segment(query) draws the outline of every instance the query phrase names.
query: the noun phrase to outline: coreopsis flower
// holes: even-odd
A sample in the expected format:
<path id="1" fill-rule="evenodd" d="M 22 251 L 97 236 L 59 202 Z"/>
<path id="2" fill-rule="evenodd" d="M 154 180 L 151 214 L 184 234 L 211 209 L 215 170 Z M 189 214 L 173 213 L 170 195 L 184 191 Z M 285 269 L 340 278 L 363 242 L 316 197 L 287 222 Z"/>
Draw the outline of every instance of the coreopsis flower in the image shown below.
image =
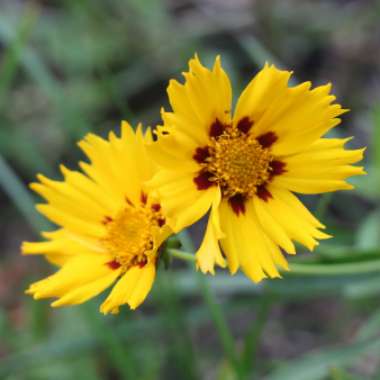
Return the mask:
<path id="1" fill-rule="evenodd" d="M 230 82 L 217 56 L 212 70 L 206 69 L 196 55 L 189 63 L 189 71 L 184 74 L 185 84 L 172 79 L 167 89 L 172 112 L 162 111 L 163 124 L 157 128 L 158 142 L 152 144 L 150 151 L 155 160 L 162 168 L 149 184 L 158 188 L 163 208 L 169 215 L 176 215 L 176 222 L 171 226 L 177 231 L 193 223 L 209 212 L 208 223 L 203 241 L 196 255 L 197 265 L 202 271 L 214 273 L 214 265 L 226 266 L 225 257 L 231 273 L 235 273 L 240 267 L 248 277 L 257 282 L 268 276 L 272 278 L 279 276 L 278 267 L 289 269 L 283 253 L 296 254 L 294 242 L 298 242 L 311 250 L 318 244 L 318 240 L 330 237 L 322 231 L 325 227 L 308 211 L 294 193 L 312 194 L 351 189 L 352 185 L 345 181 L 349 176 L 364 174 L 363 168 L 350 165 L 362 159 L 363 149 L 345 151 L 344 146 L 350 139 L 322 138 L 326 133 L 341 122 L 339 116 L 347 111 L 338 104 L 334 104 L 335 97 L 330 94 L 331 83 L 311 89 L 311 83 L 307 82 L 294 86 L 289 85 L 290 72 L 281 70 L 267 64 L 252 80 L 239 97 L 233 115 L 231 110 L 232 94 Z"/>
<path id="2" fill-rule="evenodd" d="M 143 183 L 152 177 L 155 171 L 155 166 L 146 154 L 145 143 L 151 140 L 151 133 L 148 129 L 144 136 L 140 125 L 135 133 L 125 121 L 122 125 L 121 137 L 117 137 L 114 133 L 110 133 L 108 141 L 90 133 L 78 144 L 90 160 L 90 163 L 81 162 L 80 166 L 83 172 L 73 171 L 61 166 L 64 181 L 55 181 L 38 174 L 39 182 L 31 184 L 31 188 L 45 198 L 48 203 L 37 205 L 38 211 L 60 227 L 55 231 L 42 234 L 48 240 L 41 242 L 23 242 L 22 250 L 24 254 L 43 254 L 53 263 L 61 267 L 56 273 L 31 285 L 27 292 L 37 299 L 49 297 L 57 298 L 51 305 L 55 307 L 66 305 L 80 304 L 97 295 L 116 282 L 112 290 L 100 308 L 103 313 L 117 313 L 120 305 L 127 304 L 133 309 L 142 303 L 151 289 L 155 277 L 158 249 L 171 232 L 157 197 L 144 189 Z"/>

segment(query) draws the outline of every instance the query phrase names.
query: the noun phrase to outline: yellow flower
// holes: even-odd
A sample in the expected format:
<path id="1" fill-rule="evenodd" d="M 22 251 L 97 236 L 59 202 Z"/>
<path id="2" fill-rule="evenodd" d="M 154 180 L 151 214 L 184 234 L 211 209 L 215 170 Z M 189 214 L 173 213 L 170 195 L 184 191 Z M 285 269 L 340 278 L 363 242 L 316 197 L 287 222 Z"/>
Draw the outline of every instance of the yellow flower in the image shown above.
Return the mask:
<path id="1" fill-rule="evenodd" d="M 81 162 L 80 166 L 84 173 L 69 170 L 61 165 L 64 181 L 53 181 L 41 175 L 37 176 L 40 182 L 31 184 L 31 188 L 47 200 L 47 204 L 39 204 L 36 209 L 60 227 L 57 231 L 42 233 L 48 241 L 40 242 L 24 242 L 22 248 L 23 254 L 43 254 L 52 262 L 61 267 L 55 274 L 31 285 L 27 292 L 37 299 L 49 297 L 58 297 L 51 305 L 55 307 L 66 305 L 80 304 L 97 295 L 118 280 L 111 292 L 101 307 L 102 313 L 117 313 L 120 305 L 128 304 L 133 310 L 142 303 L 151 289 L 155 277 L 158 249 L 170 233 L 158 199 L 152 193 L 145 190 L 141 185 L 153 176 L 155 167 L 146 152 L 145 143 L 152 140 L 150 129 L 144 135 L 140 125 L 135 133 L 125 121 L 122 125 L 121 138 L 109 133 L 109 139 L 105 140 L 93 134 L 89 134 L 78 145 L 90 159 L 90 163 Z"/>
<path id="2" fill-rule="evenodd" d="M 176 215 L 176 222 L 172 227 L 177 231 L 193 223 L 210 211 L 204 239 L 196 255 L 198 267 L 204 272 L 214 273 L 214 264 L 225 266 L 225 259 L 221 252 L 219 242 L 225 255 L 230 271 L 234 274 L 240 266 L 247 276 L 256 282 L 266 277 L 279 277 L 278 267 L 289 269 L 281 250 L 295 255 L 294 240 L 312 250 L 318 244 L 318 240 L 330 237 L 320 230 L 325 228 L 304 206 L 293 193 L 312 194 L 353 188 L 345 180 L 348 176 L 364 174 L 363 168 L 350 165 L 362 159 L 364 149 L 345 151 L 344 146 L 349 139 L 321 138 L 331 129 L 340 123 L 338 116 L 346 112 L 339 104 L 333 104 L 335 97 L 330 94 L 331 84 L 312 89 L 309 81 L 293 87 L 288 84 L 291 72 L 279 70 L 266 64 L 247 86 L 238 100 L 232 117 L 231 108 L 232 94 L 230 82 L 217 56 L 212 71 L 205 68 L 196 56 L 189 63 L 189 72 L 184 73 L 185 83 L 181 84 L 173 79 L 168 86 L 168 94 L 172 112 L 162 111 L 163 125 L 157 128 L 158 142 L 150 146 L 152 157 L 162 168 L 149 184 L 158 188 L 163 208 L 168 215 Z"/>

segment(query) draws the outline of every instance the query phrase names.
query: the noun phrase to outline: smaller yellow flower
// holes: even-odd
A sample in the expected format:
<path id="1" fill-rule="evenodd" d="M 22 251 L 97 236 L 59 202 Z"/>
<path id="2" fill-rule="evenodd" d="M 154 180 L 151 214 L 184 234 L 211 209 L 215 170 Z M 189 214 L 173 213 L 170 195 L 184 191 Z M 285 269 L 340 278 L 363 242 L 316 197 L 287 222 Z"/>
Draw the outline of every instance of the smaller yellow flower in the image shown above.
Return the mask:
<path id="1" fill-rule="evenodd" d="M 58 298 L 52 303 L 52 307 L 80 304 L 94 297 L 118 280 L 100 309 L 104 313 L 117 313 L 121 305 L 128 304 L 132 310 L 142 303 L 151 289 L 155 277 L 158 254 L 158 248 L 171 232 L 162 213 L 159 201 L 152 192 L 147 192 L 142 185 L 155 174 L 155 166 L 146 154 L 145 143 L 151 141 L 151 133 L 149 129 L 144 135 L 140 125 L 135 133 L 128 123 L 124 122 L 122 126 L 121 138 L 110 132 L 108 141 L 90 133 L 78 145 L 90 159 L 90 163 L 81 162 L 80 166 L 84 172 L 73 171 L 61 166 L 64 181 L 53 181 L 41 175 L 37 176 L 40 182 L 31 184 L 31 188 L 47 200 L 47 204 L 39 204 L 36 209 L 61 228 L 53 232 L 46 232 L 42 234 L 47 240 L 43 242 L 24 242 L 22 248 L 23 254 L 43 254 L 50 261 L 60 267 L 59 271 L 47 278 L 32 284 L 26 292 L 36 299 L 51 297 Z"/>

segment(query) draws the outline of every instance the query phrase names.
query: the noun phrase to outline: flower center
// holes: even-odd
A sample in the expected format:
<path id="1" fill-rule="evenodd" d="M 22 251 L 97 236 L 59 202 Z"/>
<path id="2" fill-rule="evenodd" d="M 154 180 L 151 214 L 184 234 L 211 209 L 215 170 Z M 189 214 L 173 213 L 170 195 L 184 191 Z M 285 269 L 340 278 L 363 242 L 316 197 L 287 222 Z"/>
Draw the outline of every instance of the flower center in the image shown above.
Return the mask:
<path id="1" fill-rule="evenodd" d="M 114 257 L 114 261 L 108 264 L 112 267 L 121 267 L 125 271 L 132 267 L 137 265 L 141 267 L 145 266 L 147 263 L 156 259 L 155 236 L 159 227 L 163 225 L 163 219 L 161 215 L 159 205 L 155 204 L 150 207 L 144 205 L 136 207 L 128 202 L 124 209 L 117 214 L 114 218 L 107 218 L 105 224 L 107 231 L 105 238 L 102 239 L 102 243 L 106 250 Z"/>
<path id="2" fill-rule="evenodd" d="M 274 132 L 270 131 L 255 137 L 249 132 L 254 123 L 247 117 L 243 117 L 236 125 L 224 124 L 217 119 L 211 124 L 209 131 L 210 139 L 208 145 L 196 148 L 192 157 L 200 166 L 200 170 L 196 174 L 193 181 L 198 191 L 202 191 L 216 185 L 220 187 L 223 197 L 227 199 L 234 212 L 238 215 L 245 212 L 245 202 L 250 198 L 256 196 L 266 202 L 272 198 L 272 194 L 268 189 L 268 184 L 277 176 L 286 172 L 286 163 L 271 154 L 271 146 L 277 141 L 278 137 Z"/>
<path id="3" fill-rule="evenodd" d="M 216 139 L 212 139 L 212 142 L 209 147 L 209 157 L 205 165 L 208 171 L 213 175 L 209 180 L 216 181 L 220 186 L 224 196 L 229 198 L 239 194 L 251 197 L 255 195 L 259 186 L 264 184 L 270 179 L 270 164 L 273 158 L 269 149 L 265 148 L 254 138 L 249 135 L 244 134 L 236 129 L 229 128 L 220 136 Z"/>

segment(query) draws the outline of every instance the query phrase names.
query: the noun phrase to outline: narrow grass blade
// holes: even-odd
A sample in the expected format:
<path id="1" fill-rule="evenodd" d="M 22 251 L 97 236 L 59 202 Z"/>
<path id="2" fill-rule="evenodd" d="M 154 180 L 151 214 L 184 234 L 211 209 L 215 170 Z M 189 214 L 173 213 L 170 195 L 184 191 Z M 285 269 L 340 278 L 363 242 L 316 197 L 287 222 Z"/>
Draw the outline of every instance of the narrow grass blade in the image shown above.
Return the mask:
<path id="1" fill-rule="evenodd" d="M 380 353 L 380 338 L 378 338 L 351 344 L 341 348 L 327 349 L 323 349 L 311 354 L 306 355 L 301 358 L 285 364 L 264 379 L 267 380 L 318 380 L 322 379 L 329 374 L 331 369 L 335 367 L 346 366 L 352 365 L 357 359 L 364 355 L 369 353 L 374 354 Z"/>
<path id="2" fill-rule="evenodd" d="M 34 208 L 34 203 L 32 198 L 21 181 L 4 159 L 0 155 L 0 186 L 8 196 L 22 215 L 23 215 L 30 225 L 36 232 L 47 227 L 47 223 L 39 215 Z"/>
<path id="3" fill-rule="evenodd" d="M 235 374 L 238 379 L 243 378 L 242 370 L 238 358 L 233 337 L 224 316 L 221 308 L 217 302 L 213 293 L 204 275 L 197 272 L 195 274 L 197 282 L 205 302 L 209 310 L 215 325 L 225 353 L 231 365 L 235 369 Z M 185 250 L 192 252 L 194 251 L 194 247 L 190 237 L 186 230 L 179 234 L 179 238 Z M 191 269 L 194 270 L 194 264 L 190 262 Z"/>

